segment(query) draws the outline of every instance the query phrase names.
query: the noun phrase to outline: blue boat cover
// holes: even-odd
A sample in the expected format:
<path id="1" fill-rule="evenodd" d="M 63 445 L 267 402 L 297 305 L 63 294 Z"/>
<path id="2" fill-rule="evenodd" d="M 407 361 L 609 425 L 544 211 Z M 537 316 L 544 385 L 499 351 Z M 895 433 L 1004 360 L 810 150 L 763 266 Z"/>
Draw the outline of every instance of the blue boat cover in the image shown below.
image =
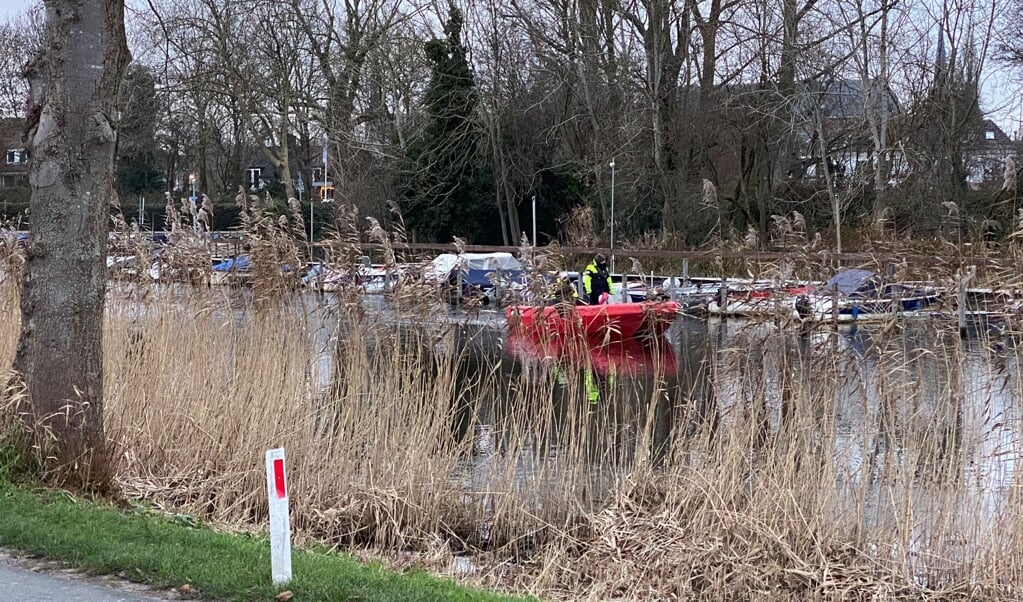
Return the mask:
<path id="1" fill-rule="evenodd" d="M 879 276 L 872 271 L 859 269 L 847 269 L 837 273 L 828 280 L 825 286 L 825 291 L 830 291 L 837 286 L 838 292 L 847 296 L 868 297 L 877 296 L 880 280 Z"/>
<path id="2" fill-rule="evenodd" d="M 486 289 L 495 285 L 490 277 L 498 275 L 496 270 L 490 270 L 468 269 L 463 274 L 463 284 L 466 284 Z M 521 270 L 501 271 L 502 280 L 506 283 L 520 283 L 524 272 Z"/>
<path id="3" fill-rule="evenodd" d="M 250 268 L 250 257 L 247 255 L 239 255 L 238 257 L 221 261 L 213 265 L 212 270 L 219 272 L 229 272 L 233 271 L 240 272 L 248 271 Z"/>

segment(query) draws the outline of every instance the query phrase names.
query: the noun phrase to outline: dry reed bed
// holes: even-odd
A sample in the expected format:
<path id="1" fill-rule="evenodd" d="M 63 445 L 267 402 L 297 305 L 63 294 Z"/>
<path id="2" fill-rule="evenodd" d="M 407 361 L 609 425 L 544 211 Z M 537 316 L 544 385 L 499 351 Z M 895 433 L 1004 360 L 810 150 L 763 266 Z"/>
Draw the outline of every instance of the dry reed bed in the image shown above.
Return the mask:
<path id="1" fill-rule="evenodd" d="M 733 338 L 734 347 L 713 349 L 718 414 L 694 436 L 671 447 L 675 456 L 652 470 L 635 469 L 603 509 L 589 516 L 580 536 L 553 544 L 531 564 L 547 584 L 568 583 L 565 598 L 846 599 L 1013 599 L 1018 596 L 1018 548 L 1019 504 L 1013 482 L 984 473 L 999 468 L 991 456 L 989 446 L 995 421 L 1008 418 L 996 407 L 1007 386 L 1019 393 L 1017 368 L 1002 366 L 993 371 L 985 359 L 980 374 L 964 375 L 963 364 L 977 371 L 977 357 L 967 360 L 956 340 L 885 340 L 855 367 L 841 362 L 838 353 L 789 346 L 791 339 L 744 332 Z"/>
<path id="2" fill-rule="evenodd" d="M 453 553 L 472 552 L 480 570 L 464 579 L 565 599 L 1015 599 L 1021 587 L 1023 508 L 1011 466 L 1018 446 L 1021 382 L 1015 348 L 998 341 L 963 341 L 938 329 L 889 326 L 864 339 L 820 331 L 800 338 L 769 325 L 710 325 L 706 334 L 686 338 L 678 375 L 657 375 L 651 380 L 618 379 L 598 405 L 588 405 L 578 370 L 560 378 L 552 366 L 536 362 L 508 375 L 470 343 L 479 333 L 436 319 L 431 307 L 410 318 L 418 328 L 406 328 L 347 303 L 326 307 L 293 300 L 240 302 L 222 291 L 182 287 L 177 295 L 137 289 L 111 303 L 106 339 L 108 435 L 121 448 L 119 478 L 126 493 L 217 522 L 251 528 L 265 521 L 262 452 L 278 444 L 287 447 L 295 523 L 301 537 L 382 553 L 419 552 L 418 560 L 443 569 Z M 1 286 L 0 358 L 9 364 L 16 341 L 17 293 Z"/>

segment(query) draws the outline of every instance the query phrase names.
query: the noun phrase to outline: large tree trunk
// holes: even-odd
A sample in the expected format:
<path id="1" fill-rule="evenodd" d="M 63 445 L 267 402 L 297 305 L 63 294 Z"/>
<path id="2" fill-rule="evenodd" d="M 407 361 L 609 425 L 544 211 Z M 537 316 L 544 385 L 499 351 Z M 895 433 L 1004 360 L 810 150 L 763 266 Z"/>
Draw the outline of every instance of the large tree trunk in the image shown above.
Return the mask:
<path id="1" fill-rule="evenodd" d="M 44 49 L 29 70 L 33 115 L 26 136 L 31 155 L 30 184 L 32 188 L 30 238 L 25 283 L 21 297 L 22 327 L 14 366 L 25 378 L 31 407 L 31 416 L 39 444 L 46 441 L 45 429 L 53 433 L 57 448 L 44 450 L 54 454 L 63 475 L 81 485 L 105 485 L 108 475 L 103 432 L 102 349 L 108 209 L 113 193 L 113 164 L 116 142 L 115 112 L 118 89 L 129 57 L 125 37 L 123 0 L 46 0 L 46 23 Z"/>

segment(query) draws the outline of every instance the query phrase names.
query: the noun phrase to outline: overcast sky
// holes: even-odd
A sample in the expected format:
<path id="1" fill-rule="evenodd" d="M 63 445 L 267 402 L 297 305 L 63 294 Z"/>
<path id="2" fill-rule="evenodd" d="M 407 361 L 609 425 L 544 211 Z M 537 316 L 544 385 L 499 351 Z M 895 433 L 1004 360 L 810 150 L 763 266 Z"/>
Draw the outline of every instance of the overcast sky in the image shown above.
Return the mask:
<path id="1" fill-rule="evenodd" d="M 17 14 L 22 13 L 35 3 L 33 0 L 0 0 L 0 20 L 5 20 L 11 16 Z"/>

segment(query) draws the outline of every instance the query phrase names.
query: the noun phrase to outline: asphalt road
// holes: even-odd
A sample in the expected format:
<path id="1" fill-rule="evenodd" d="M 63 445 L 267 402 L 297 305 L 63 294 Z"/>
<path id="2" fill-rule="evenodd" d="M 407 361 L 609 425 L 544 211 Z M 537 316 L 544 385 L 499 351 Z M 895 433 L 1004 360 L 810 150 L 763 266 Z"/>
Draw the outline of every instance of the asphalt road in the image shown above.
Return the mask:
<path id="1" fill-rule="evenodd" d="M 131 584 L 121 585 L 114 582 L 105 583 L 101 580 L 88 578 L 68 572 L 33 571 L 27 567 L 0 559 L 0 602 L 148 602 L 159 600 L 168 600 L 167 596 L 155 597 L 139 591 L 131 591 L 125 588 L 139 588 Z"/>

